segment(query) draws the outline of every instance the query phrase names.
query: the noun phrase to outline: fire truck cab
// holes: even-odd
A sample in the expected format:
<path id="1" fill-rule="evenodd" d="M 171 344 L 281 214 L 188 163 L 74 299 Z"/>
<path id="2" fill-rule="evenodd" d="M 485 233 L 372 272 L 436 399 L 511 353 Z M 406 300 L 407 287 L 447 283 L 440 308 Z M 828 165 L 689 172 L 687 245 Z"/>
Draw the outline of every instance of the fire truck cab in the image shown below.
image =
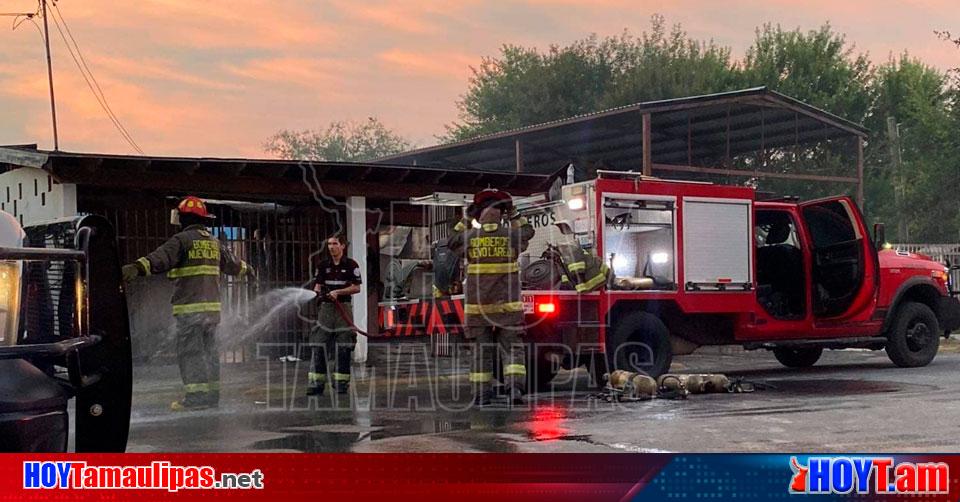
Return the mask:
<path id="1" fill-rule="evenodd" d="M 859 348 L 884 349 L 897 366 L 925 366 L 935 357 L 941 337 L 960 326 L 960 304 L 951 294 L 948 267 L 921 255 L 885 250 L 871 238 L 857 205 L 846 195 L 803 202 L 793 200 L 759 201 L 754 188 L 652 178 L 633 173 L 601 171 L 596 179 L 561 187 L 561 202 L 545 210 L 533 209 L 526 214 L 542 223 L 521 262 L 522 267 L 544 266 L 539 257 L 558 241 L 572 242 L 601 259 L 612 272 L 602 288 L 587 293 L 566 289 L 553 279 L 532 284 L 525 280 L 523 295 L 537 385 L 547 384 L 561 366 L 591 365 L 597 375 L 616 368 L 642 371 L 655 376 L 668 371 L 674 355 L 687 354 L 704 345 L 740 345 L 748 349 L 770 349 L 786 367 L 813 366 L 824 349 Z"/>

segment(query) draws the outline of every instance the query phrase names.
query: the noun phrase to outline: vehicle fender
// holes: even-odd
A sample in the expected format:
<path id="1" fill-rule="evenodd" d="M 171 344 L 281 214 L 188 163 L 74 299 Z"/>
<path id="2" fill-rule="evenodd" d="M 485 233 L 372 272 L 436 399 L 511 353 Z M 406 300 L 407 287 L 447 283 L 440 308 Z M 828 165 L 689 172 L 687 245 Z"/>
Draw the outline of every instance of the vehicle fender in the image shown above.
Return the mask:
<path id="1" fill-rule="evenodd" d="M 886 313 L 881 333 L 886 333 L 888 329 L 895 319 L 896 312 L 901 304 L 905 299 L 908 293 L 915 288 L 930 287 L 935 293 L 937 298 L 943 297 L 935 282 L 929 277 L 918 275 L 907 279 L 898 287 L 894 295 Z M 935 301 L 931 306 L 940 319 L 939 306 L 939 302 Z"/>

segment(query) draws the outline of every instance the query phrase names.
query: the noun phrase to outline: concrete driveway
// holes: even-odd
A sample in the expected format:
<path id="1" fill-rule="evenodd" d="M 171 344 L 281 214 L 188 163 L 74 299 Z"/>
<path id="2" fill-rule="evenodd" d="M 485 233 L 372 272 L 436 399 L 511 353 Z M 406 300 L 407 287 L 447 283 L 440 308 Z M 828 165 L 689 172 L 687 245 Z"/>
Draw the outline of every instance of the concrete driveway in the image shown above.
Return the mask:
<path id="1" fill-rule="evenodd" d="M 179 390 L 175 366 L 137 368 L 133 417 L 128 452 L 184 451 L 395 452 L 837 452 L 955 452 L 960 444 L 960 354 L 955 340 L 951 340 L 928 368 L 896 369 L 882 351 L 828 351 L 815 367 L 804 370 L 782 368 L 769 352 L 712 351 L 676 358 L 674 371 L 717 372 L 768 385 L 766 389 L 747 394 L 694 395 L 685 400 L 658 400 L 630 403 L 611 403 L 598 399 L 584 370 L 560 375 L 554 392 L 531 395 L 527 405 L 514 410 L 502 405 L 481 409 L 470 407 L 471 392 L 461 360 L 430 358 L 420 346 L 383 347 L 381 357 L 370 366 L 355 369 L 355 385 L 351 395 L 309 400 L 302 396 L 307 364 L 269 361 L 224 366 L 224 403 L 219 409 L 175 414 L 165 409 Z"/>

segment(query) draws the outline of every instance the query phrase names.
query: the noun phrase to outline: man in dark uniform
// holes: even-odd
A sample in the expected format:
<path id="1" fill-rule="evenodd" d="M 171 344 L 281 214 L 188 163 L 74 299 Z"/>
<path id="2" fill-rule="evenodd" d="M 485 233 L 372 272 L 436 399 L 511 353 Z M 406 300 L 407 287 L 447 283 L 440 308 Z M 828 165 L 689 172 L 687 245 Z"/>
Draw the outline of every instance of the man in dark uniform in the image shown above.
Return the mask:
<path id="1" fill-rule="evenodd" d="M 449 241 L 450 250 L 466 256 L 466 283 L 464 291 L 465 337 L 471 342 L 473 355 L 469 380 L 477 387 L 475 403 L 479 405 L 489 404 L 493 395 L 492 385 L 495 355 L 493 347 L 497 346 L 506 355 L 503 366 L 504 383 L 511 403 L 520 403 L 526 390 L 526 357 L 523 343 L 524 319 L 518 258 L 534 234 L 533 226 L 514 210 L 511 197 L 508 193 L 494 189 L 487 189 L 477 193 L 468 218 L 457 224 Z"/>
<path id="2" fill-rule="evenodd" d="M 329 237 L 326 241 L 329 256 L 318 264 L 315 276 L 310 286 L 318 295 L 320 306 L 318 323 L 311 332 L 310 342 L 314 347 L 312 358 L 312 369 L 308 374 L 308 395 L 322 395 L 327 381 L 326 349 L 331 343 L 335 343 L 336 364 L 333 376 L 337 392 L 342 394 L 347 392 L 349 387 L 352 351 L 356 342 L 356 335 L 352 323 L 351 296 L 360 292 L 360 286 L 362 281 L 360 267 L 355 261 L 345 256 L 346 240 L 341 234 Z"/>
<path id="3" fill-rule="evenodd" d="M 207 228 L 214 218 L 208 213 L 203 201 L 190 195 L 181 201 L 176 211 L 177 222 L 183 229 L 154 251 L 122 268 L 124 280 L 129 281 L 137 277 L 164 273 L 176 283 L 172 298 L 173 312 L 177 326 L 177 345 L 178 361 L 185 392 L 184 398 L 171 404 L 171 409 L 177 411 L 219 405 L 220 366 L 215 334 L 220 318 L 220 273 L 237 276 L 252 272 L 245 262 L 239 259 L 216 239 Z"/>

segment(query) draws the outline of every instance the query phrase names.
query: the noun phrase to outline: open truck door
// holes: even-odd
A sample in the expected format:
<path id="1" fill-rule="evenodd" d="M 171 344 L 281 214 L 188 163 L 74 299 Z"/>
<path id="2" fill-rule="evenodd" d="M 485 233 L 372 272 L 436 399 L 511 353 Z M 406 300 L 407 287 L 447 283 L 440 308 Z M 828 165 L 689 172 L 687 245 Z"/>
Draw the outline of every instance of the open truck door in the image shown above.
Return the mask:
<path id="1" fill-rule="evenodd" d="M 878 284 L 878 262 L 875 248 L 863 223 L 862 215 L 853 201 L 846 196 L 815 200 L 800 204 L 803 226 L 810 244 L 809 254 L 811 258 L 810 291 L 812 310 L 815 321 L 824 320 L 843 322 L 868 308 L 873 302 Z"/>

